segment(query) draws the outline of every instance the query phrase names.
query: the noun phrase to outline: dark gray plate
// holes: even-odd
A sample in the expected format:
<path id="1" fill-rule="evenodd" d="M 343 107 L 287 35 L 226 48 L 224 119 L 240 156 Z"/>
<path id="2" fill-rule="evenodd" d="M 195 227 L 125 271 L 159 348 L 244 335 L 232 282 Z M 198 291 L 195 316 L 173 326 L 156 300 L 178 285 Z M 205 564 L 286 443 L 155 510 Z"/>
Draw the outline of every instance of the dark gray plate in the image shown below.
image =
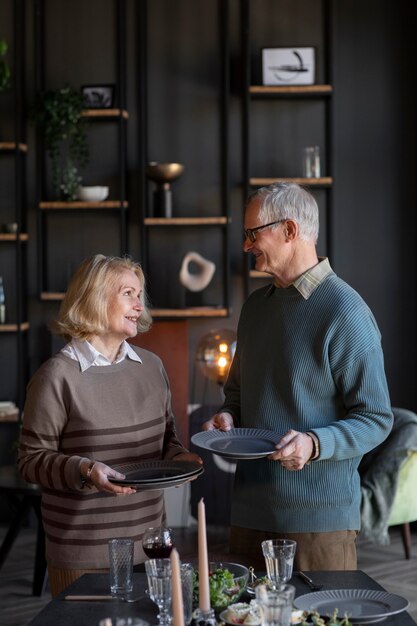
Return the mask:
<path id="1" fill-rule="evenodd" d="M 236 428 L 225 432 L 220 430 L 202 431 L 192 436 L 191 441 L 197 446 L 205 449 L 213 453 L 230 459 L 239 460 L 246 460 L 262 458 L 269 455 L 275 451 L 275 446 L 282 436 L 276 432 L 262 429 L 240 428 Z"/>
<path id="2" fill-rule="evenodd" d="M 340 589 L 338 590 L 328 590 L 313 592 L 300 596 L 294 600 L 294 606 L 299 609 L 309 611 L 316 610 L 322 616 L 329 616 L 337 608 L 339 617 L 343 617 L 345 613 L 349 616 L 350 622 L 358 624 L 370 624 L 385 620 L 388 617 L 404 611 L 409 607 L 409 601 L 402 597 L 385 591 L 356 589 Z"/>

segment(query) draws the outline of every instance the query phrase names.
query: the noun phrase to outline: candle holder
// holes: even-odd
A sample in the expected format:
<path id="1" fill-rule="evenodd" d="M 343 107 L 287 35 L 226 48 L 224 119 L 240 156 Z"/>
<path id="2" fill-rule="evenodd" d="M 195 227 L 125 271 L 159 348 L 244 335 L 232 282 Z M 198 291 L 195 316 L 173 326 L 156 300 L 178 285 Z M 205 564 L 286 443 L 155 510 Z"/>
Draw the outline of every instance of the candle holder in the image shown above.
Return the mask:
<path id="1" fill-rule="evenodd" d="M 194 611 L 194 616 L 193 614 L 195 624 L 201 626 L 217 626 L 217 621 L 215 615 L 214 609 L 210 608 L 209 610 L 204 611 L 199 608 Z"/>

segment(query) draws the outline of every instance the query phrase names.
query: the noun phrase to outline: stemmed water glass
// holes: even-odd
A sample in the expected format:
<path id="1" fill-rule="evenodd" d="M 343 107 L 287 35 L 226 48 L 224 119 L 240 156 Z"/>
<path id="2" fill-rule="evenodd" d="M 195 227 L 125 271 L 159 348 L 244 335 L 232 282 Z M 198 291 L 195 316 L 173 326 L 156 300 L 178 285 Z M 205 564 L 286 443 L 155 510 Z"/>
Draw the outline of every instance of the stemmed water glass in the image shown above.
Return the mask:
<path id="1" fill-rule="evenodd" d="M 287 539 L 272 539 L 263 541 L 261 545 L 263 554 L 265 559 L 267 575 L 276 589 L 283 585 L 292 577 L 293 565 L 296 548 L 296 541 Z"/>
<path id="2" fill-rule="evenodd" d="M 167 557 L 162 559 L 150 559 L 145 562 L 145 568 L 147 576 L 149 593 L 150 598 L 157 604 L 159 612 L 157 617 L 160 626 L 169 626 L 171 623 L 170 613 L 172 598 L 172 583 L 171 562 Z"/>
<path id="3" fill-rule="evenodd" d="M 161 526 L 148 528 L 142 538 L 142 546 L 145 553 L 150 559 L 161 559 L 169 557 L 173 547 L 173 541 L 171 528 Z"/>

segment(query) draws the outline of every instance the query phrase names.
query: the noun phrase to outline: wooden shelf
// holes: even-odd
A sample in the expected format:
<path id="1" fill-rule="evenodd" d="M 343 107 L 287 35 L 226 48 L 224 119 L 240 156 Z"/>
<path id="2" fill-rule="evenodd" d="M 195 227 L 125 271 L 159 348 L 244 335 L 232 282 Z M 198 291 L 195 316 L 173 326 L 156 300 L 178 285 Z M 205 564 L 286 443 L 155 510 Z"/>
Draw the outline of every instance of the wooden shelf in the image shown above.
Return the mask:
<path id="1" fill-rule="evenodd" d="M 124 209 L 128 207 L 128 202 L 126 201 L 115 200 L 115 201 L 90 202 L 80 201 L 44 201 L 39 203 L 39 208 L 42 210 L 66 210 L 81 209 L 79 210 L 102 209 L 107 210 Z"/>
<path id="2" fill-rule="evenodd" d="M 7 241 L 28 241 L 29 237 L 30 236 L 26 233 L 0 233 L 0 241 L 6 242 Z"/>
<path id="3" fill-rule="evenodd" d="M 197 217 L 156 218 L 151 217 L 143 219 L 146 226 L 195 226 L 218 225 L 227 225 L 231 220 L 224 216 L 222 217 L 205 217 L 201 218 Z"/>
<path id="4" fill-rule="evenodd" d="M 249 88 L 249 93 L 254 95 L 293 96 L 317 96 L 330 95 L 333 91 L 333 86 L 326 84 L 315 84 L 317 85 L 297 86 L 271 86 L 251 85 Z"/>
<path id="5" fill-rule="evenodd" d="M 151 315 L 155 318 L 193 318 L 204 317 L 208 318 L 221 317 L 227 317 L 229 314 L 229 310 L 225 308 L 213 307 L 188 307 L 190 308 L 170 309 L 151 309 Z"/>
<path id="6" fill-rule="evenodd" d="M 255 278 L 256 279 L 261 278 L 268 279 L 272 280 L 273 278 L 271 275 L 271 274 L 264 272 L 256 270 L 250 270 L 250 272 L 249 274 L 251 278 Z"/>
<path id="7" fill-rule="evenodd" d="M 42 292 L 40 295 L 40 299 L 43 301 L 60 301 L 64 299 L 65 293 L 66 292 Z"/>
<path id="8" fill-rule="evenodd" d="M 19 324 L 0 324 L 0 332 L 16 332 L 20 330 L 22 332 L 29 330 L 29 322 L 23 322 Z"/>
<path id="9" fill-rule="evenodd" d="M 0 151 L 4 151 L 6 152 L 18 150 L 22 152 L 27 152 L 28 148 L 27 144 L 21 143 L 16 144 L 16 142 L 0 142 Z"/>
<path id="10" fill-rule="evenodd" d="M 109 109 L 86 109 L 82 112 L 82 116 L 88 118 L 103 119 L 110 118 L 108 119 L 120 117 L 124 119 L 128 119 L 129 115 L 128 111 L 118 108 L 111 108 Z"/>
<path id="11" fill-rule="evenodd" d="M 164 308 L 155 308 L 151 309 L 151 315 L 155 318 L 187 318 L 210 317 L 208 318 L 217 317 L 227 317 L 229 313 L 228 309 L 217 307 L 190 307 L 186 308 L 180 308 L 176 309 Z M 62 301 L 66 293 L 62 292 L 42 292 L 40 295 L 41 300 L 46 301 Z"/>
<path id="12" fill-rule="evenodd" d="M 249 183 L 252 187 L 261 186 L 267 186 L 271 184 L 276 183 L 291 182 L 310 187 L 328 187 L 332 186 L 333 182 L 333 177 L 308 178 L 304 177 L 277 177 L 275 178 L 250 178 Z"/>
<path id="13" fill-rule="evenodd" d="M 19 420 L 19 411 L 17 410 L 13 413 L 4 413 L 6 414 L 0 413 L 0 423 L 11 423 L 18 422 Z"/>

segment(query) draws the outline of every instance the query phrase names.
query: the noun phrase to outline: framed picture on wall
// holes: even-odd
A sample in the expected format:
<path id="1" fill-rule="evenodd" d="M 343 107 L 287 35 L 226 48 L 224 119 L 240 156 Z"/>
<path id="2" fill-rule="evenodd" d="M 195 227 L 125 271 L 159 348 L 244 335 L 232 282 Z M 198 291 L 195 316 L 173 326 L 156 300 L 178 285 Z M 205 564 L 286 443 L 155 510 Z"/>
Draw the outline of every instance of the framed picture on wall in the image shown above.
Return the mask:
<path id="1" fill-rule="evenodd" d="M 264 86 L 285 85 L 307 85 L 314 84 L 315 78 L 315 50 L 311 47 L 296 47 L 292 48 L 284 47 L 278 48 L 262 48 L 262 74 Z"/>
<path id="2" fill-rule="evenodd" d="M 84 96 L 86 108 L 112 108 L 114 104 L 115 85 L 84 85 L 81 89 L 83 96 Z"/>

